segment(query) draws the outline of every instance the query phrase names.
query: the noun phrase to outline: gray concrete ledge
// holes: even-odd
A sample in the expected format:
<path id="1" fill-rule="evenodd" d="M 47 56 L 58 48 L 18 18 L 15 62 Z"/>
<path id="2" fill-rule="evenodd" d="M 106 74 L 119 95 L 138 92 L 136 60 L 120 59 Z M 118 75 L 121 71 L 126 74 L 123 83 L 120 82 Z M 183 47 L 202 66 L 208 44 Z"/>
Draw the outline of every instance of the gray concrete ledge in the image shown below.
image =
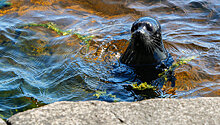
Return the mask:
<path id="1" fill-rule="evenodd" d="M 6 125 L 5 121 L 4 120 L 0 118 L 0 125 Z"/>
<path id="2" fill-rule="evenodd" d="M 5 121 L 0 118 L 0 125 L 6 125 Z"/>
<path id="3" fill-rule="evenodd" d="M 82 124 L 89 125 L 95 125 L 99 124 L 108 125 L 126 124 L 131 125 L 188 125 L 195 124 L 200 125 L 205 124 L 216 125 L 220 125 L 220 97 L 214 97 L 212 98 L 207 98 L 185 99 L 156 99 L 146 100 L 138 102 L 126 102 L 110 103 L 98 101 L 74 102 L 58 102 L 34 109 L 19 113 L 13 116 L 8 119 L 8 123 L 14 125 L 51 125 L 49 124 L 58 125 L 73 125 L 77 124 L 78 125 Z"/>

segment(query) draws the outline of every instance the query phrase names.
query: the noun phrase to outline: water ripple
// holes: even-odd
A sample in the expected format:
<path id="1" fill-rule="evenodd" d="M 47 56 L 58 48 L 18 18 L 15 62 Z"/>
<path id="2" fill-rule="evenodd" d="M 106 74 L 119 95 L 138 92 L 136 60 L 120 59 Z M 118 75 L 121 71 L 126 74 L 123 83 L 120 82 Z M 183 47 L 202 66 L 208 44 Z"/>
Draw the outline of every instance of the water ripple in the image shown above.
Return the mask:
<path id="1" fill-rule="evenodd" d="M 133 22 L 140 17 L 145 16 L 149 16 L 154 17 L 160 21 L 162 28 L 162 34 L 165 46 L 175 59 L 186 57 L 194 56 L 198 57 L 187 64 L 176 69 L 175 74 L 177 79 L 176 84 L 176 98 L 192 98 L 204 96 L 219 96 L 220 56 L 220 27 L 220 4 L 219 0 L 193 0 L 189 1 L 181 0 L 128 0 L 123 0 L 119 1 L 111 0 L 97 0 L 83 1 L 73 0 L 69 1 L 63 0 L 48 1 L 10 0 L 12 6 L 0 10 L 0 105 L 0 117 L 7 118 L 19 111 L 21 111 L 53 102 L 66 100 L 71 101 L 78 101 L 91 100 L 98 99 L 92 95 L 98 90 L 105 91 L 109 94 L 115 95 L 121 101 L 135 101 L 137 98 L 130 92 L 124 89 L 123 85 L 135 79 L 135 75 L 132 69 L 117 62 L 120 55 L 125 49 L 130 38 L 130 28 Z M 51 30 L 40 27 L 27 27 L 21 28 L 22 25 L 32 23 L 45 23 L 53 22 L 62 30 L 72 30 L 83 35 L 95 35 L 90 45 L 88 53 L 85 44 L 73 35 L 62 36 Z M 107 96 L 103 96 L 98 100 L 113 101 L 113 99 Z M 166 93 L 160 97 L 171 97 Z"/>

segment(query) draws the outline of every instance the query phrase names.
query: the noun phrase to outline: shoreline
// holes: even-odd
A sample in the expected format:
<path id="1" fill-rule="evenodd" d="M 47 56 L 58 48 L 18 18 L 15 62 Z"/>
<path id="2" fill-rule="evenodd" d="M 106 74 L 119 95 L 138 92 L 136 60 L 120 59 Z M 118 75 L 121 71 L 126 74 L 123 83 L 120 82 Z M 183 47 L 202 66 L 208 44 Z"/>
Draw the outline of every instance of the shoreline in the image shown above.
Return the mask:
<path id="1" fill-rule="evenodd" d="M 87 101 L 71 102 L 65 101 L 57 102 L 33 109 L 18 113 L 14 115 L 7 120 L 8 125 L 17 125 L 24 124 L 26 125 L 49 124 L 98 124 L 155 124 L 205 124 L 220 125 L 220 97 L 200 97 L 193 99 L 153 99 L 145 100 L 137 102 L 120 102 L 112 103 L 101 101 Z M 3 124 L 0 120 L 0 125 L 7 125 Z"/>

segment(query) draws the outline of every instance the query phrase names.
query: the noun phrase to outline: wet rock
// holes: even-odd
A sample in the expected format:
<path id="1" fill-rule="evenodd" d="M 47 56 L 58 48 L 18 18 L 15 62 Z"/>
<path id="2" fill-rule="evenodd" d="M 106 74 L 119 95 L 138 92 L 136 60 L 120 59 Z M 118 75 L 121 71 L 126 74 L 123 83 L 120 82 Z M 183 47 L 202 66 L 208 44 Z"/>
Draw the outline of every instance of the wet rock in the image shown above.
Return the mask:
<path id="1" fill-rule="evenodd" d="M 6 125 L 5 121 L 0 118 L 0 125 Z"/>
<path id="2" fill-rule="evenodd" d="M 124 102 L 112 103 L 97 101 L 73 102 L 58 102 L 51 104 L 38 108 L 19 113 L 13 116 L 8 119 L 8 123 L 10 123 L 13 125 L 28 125 L 43 124 L 41 125 L 50 124 L 91 124 L 95 125 L 100 124 L 128 124 L 132 125 L 151 124 L 162 124 L 160 125 L 169 124 L 184 124 L 182 125 L 191 124 L 203 124 L 220 125 L 220 97 L 215 98 L 208 98 L 186 99 L 156 99 L 146 100 L 138 102 Z"/>

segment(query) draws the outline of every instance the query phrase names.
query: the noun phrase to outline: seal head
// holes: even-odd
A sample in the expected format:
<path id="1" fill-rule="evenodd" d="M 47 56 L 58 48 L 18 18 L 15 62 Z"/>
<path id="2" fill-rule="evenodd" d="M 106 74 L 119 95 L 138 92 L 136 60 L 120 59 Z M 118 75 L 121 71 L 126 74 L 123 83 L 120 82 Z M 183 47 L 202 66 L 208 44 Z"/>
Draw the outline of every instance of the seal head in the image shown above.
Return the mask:
<path id="1" fill-rule="evenodd" d="M 129 46 L 128 47 L 124 54 L 121 56 L 120 60 L 121 62 L 130 66 L 144 65 L 147 64 L 152 65 L 156 65 L 160 63 L 161 61 L 162 60 L 167 58 L 167 52 L 163 44 L 161 34 L 161 27 L 158 21 L 150 17 L 142 17 L 133 23 L 131 30 L 131 34 L 132 34 Z"/>
<path id="2" fill-rule="evenodd" d="M 121 55 L 120 60 L 120 62 L 126 64 L 126 65 L 134 67 L 136 73 L 143 82 L 146 82 L 157 78 L 159 73 L 161 72 L 161 69 L 157 69 L 158 65 L 162 65 L 160 64 L 169 57 L 169 53 L 167 51 L 164 47 L 164 45 L 162 41 L 161 32 L 161 27 L 159 23 L 156 19 L 149 17 L 142 17 L 133 23 L 131 30 L 131 34 L 132 34 L 131 38 L 130 43 L 125 52 Z"/>

